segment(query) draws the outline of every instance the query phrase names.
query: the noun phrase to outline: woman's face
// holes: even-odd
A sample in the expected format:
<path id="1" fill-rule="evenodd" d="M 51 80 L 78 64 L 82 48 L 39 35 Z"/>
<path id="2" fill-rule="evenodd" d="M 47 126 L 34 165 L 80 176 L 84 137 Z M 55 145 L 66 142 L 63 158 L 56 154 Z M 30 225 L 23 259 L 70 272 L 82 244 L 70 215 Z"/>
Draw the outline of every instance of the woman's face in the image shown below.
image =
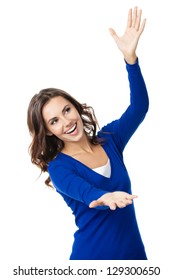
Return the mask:
<path id="1" fill-rule="evenodd" d="M 84 130 L 83 123 L 79 114 L 73 104 L 63 97 L 59 96 L 56 97 L 54 97 L 47 102 L 43 107 L 42 113 L 46 126 L 48 133 L 46 134 L 51 135 L 55 135 L 65 143 L 70 142 L 79 142 L 84 134 Z"/>

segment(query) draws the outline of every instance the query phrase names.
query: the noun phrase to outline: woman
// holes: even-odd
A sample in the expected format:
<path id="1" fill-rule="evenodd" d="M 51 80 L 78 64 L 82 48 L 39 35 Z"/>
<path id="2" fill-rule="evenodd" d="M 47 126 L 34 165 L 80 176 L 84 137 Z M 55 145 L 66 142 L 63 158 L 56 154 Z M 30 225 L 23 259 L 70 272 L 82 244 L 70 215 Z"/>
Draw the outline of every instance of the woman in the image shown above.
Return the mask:
<path id="1" fill-rule="evenodd" d="M 129 10 L 126 30 L 122 37 L 118 37 L 114 30 L 110 29 L 111 34 L 124 57 L 130 86 L 130 105 L 119 119 L 110 123 L 105 126 L 97 133 L 97 122 L 92 108 L 85 104 L 81 104 L 71 96 L 62 90 L 51 88 L 45 89 L 41 91 L 32 98 L 28 110 L 28 125 L 32 138 L 32 142 L 30 146 L 30 150 L 32 162 L 38 166 L 43 171 L 47 171 L 50 177 L 45 181 L 48 186 L 52 182 L 57 192 L 61 194 L 68 206 L 72 209 L 78 229 L 74 235 L 74 242 L 71 255 L 69 260 L 146 260 L 147 258 L 136 220 L 133 199 L 137 197 L 131 193 L 131 186 L 129 177 L 123 161 L 123 151 L 128 141 L 144 118 L 148 109 L 148 99 L 147 90 L 140 69 L 136 51 L 138 41 L 144 29 L 146 20 L 141 21 L 142 11 L 135 7 L 133 11 Z"/>

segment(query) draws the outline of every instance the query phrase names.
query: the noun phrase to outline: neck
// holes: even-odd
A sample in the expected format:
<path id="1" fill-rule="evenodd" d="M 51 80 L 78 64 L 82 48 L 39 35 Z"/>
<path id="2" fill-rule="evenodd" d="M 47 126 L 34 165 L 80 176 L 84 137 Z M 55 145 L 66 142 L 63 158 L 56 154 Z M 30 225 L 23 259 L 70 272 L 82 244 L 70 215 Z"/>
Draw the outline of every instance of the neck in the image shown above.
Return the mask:
<path id="1" fill-rule="evenodd" d="M 65 145 L 62 151 L 64 153 L 70 155 L 75 155 L 83 152 L 92 153 L 93 151 L 92 146 L 93 146 L 89 141 L 89 140 L 86 135 L 80 140 L 81 141 L 76 143 L 72 142 L 65 143 Z"/>

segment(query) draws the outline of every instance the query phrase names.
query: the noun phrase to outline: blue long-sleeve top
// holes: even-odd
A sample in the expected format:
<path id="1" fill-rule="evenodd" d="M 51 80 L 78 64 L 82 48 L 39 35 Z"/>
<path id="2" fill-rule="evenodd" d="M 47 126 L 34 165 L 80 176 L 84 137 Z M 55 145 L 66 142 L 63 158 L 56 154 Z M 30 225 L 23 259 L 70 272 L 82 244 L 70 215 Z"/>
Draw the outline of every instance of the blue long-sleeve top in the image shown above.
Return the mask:
<path id="1" fill-rule="evenodd" d="M 118 208 L 114 211 L 106 207 L 89 208 L 89 204 L 94 200 L 96 200 L 104 194 L 108 192 L 121 191 L 131 193 L 131 184 L 129 176 L 123 160 L 123 151 L 127 143 L 137 128 L 143 120 L 148 110 L 149 101 L 146 86 L 137 60 L 135 64 L 131 65 L 126 63 L 126 69 L 128 73 L 128 77 L 130 89 L 130 104 L 126 110 L 119 119 L 113 121 L 102 128 L 98 133 L 98 138 L 104 139 L 102 146 L 110 160 L 111 168 L 111 176 L 108 178 L 99 174 L 74 158 L 60 152 L 55 159 L 49 163 L 48 170 L 50 177 L 57 192 L 61 194 L 67 204 L 72 210 L 75 217 L 75 221 L 78 228 L 74 235 L 74 241 L 70 260 L 112 260 L 147 259 L 144 247 L 138 227 L 135 214 L 134 203 L 122 209 Z"/>

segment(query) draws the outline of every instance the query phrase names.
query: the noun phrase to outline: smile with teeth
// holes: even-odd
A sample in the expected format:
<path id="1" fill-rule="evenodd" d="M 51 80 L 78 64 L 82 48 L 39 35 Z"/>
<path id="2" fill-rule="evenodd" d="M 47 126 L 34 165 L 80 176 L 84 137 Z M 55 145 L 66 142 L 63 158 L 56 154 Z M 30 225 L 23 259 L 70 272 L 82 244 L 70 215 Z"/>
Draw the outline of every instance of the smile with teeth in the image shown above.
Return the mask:
<path id="1" fill-rule="evenodd" d="M 75 122 L 75 125 L 67 131 L 66 130 L 65 134 L 70 134 L 74 132 L 76 130 L 77 124 Z"/>

